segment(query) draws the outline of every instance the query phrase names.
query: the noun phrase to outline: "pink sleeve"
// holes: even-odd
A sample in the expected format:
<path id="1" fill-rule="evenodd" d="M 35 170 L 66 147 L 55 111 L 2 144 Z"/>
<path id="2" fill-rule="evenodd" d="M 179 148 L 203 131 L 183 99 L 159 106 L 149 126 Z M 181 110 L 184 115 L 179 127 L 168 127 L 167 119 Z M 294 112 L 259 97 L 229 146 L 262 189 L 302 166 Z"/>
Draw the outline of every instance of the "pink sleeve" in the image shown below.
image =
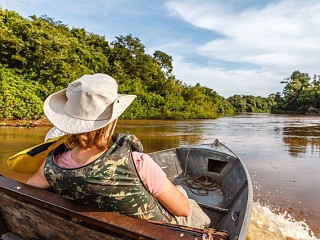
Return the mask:
<path id="1" fill-rule="evenodd" d="M 167 177 L 165 173 L 155 161 L 147 154 L 142 153 L 138 152 L 133 152 L 133 157 L 137 170 L 138 173 L 142 181 L 152 195 L 156 197 L 162 192 L 164 188 L 166 183 Z"/>

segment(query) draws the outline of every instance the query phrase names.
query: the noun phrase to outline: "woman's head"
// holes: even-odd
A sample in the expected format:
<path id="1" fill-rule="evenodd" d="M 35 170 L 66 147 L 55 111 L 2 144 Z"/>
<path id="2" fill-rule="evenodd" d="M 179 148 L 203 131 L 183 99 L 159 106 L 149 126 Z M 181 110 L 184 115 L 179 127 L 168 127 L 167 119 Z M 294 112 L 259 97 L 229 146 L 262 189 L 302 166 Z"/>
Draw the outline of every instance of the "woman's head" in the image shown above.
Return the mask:
<path id="1" fill-rule="evenodd" d="M 101 129 L 119 117 L 137 96 L 131 95 L 118 94 L 118 86 L 115 80 L 107 74 L 95 74 L 93 75 L 85 75 L 69 84 L 67 88 L 51 95 L 45 100 L 44 107 L 44 112 L 48 119 L 59 129 L 70 134 L 79 134 L 91 132 Z"/>
<path id="2" fill-rule="evenodd" d="M 73 134 L 66 140 L 65 144 L 69 149 L 73 149 L 75 147 L 79 147 L 83 149 L 92 148 L 92 147 L 96 147 L 101 150 L 103 150 L 107 148 L 112 138 L 113 133 L 116 125 L 117 120 L 114 120 L 114 121 L 110 123 L 106 126 L 97 130 L 96 130 L 89 132 L 77 134 Z"/>

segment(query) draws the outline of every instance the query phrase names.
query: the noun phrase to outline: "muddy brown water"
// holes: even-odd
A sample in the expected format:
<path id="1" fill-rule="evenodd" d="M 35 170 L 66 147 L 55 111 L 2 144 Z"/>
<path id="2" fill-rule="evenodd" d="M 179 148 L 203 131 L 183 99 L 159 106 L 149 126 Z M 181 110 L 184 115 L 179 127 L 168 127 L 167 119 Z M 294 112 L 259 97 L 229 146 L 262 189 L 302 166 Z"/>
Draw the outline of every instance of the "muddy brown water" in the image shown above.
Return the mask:
<path id="1" fill-rule="evenodd" d="M 320 135 L 320 116 L 304 116 L 261 114 L 244 114 L 233 116 L 210 120 L 167 121 L 147 120 L 125 120 L 119 121 L 116 131 L 121 132 L 130 132 L 139 137 L 145 148 L 145 153 L 178 146 L 193 144 L 210 143 L 216 138 L 227 145 L 242 159 L 249 171 L 253 183 L 254 197 L 254 202 L 249 232 L 248 239 L 303 239 L 318 239 L 320 235 Z M 24 182 L 28 176 L 13 173 L 6 168 L 5 161 L 8 157 L 21 150 L 41 142 L 49 128 L 45 127 L 30 128 L 8 127 L 0 127 L 0 173 Z"/>

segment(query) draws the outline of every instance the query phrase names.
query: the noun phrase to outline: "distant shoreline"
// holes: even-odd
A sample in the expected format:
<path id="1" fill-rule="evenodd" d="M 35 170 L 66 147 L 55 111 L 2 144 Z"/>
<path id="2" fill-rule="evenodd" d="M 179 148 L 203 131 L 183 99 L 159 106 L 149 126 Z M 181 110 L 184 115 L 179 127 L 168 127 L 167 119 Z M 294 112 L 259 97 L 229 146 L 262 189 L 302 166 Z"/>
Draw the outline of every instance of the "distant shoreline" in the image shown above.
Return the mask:
<path id="1" fill-rule="evenodd" d="M 16 120 L 4 119 L 0 119 L 0 127 L 37 127 L 49 127 L 53 125 L 45 118 L 42 119 L 34 120 Z"/>
<path id="2" fill-rule="evenodd" d="M 31 127 L 29 128 L 36 127 L 51 127 L 53 126 L 47 118 L 44 118 L 36 120 L 30 120 L 26 119 L 22 120 L 2 119 L 0 117 L 0 127 Z M 320 116 L 320 112 L 313 111 L 309 111 L 305 113 L 300 113 L 292 111 L 275 111 L 270 113 L 270 114 L 281 115 L 302 115 L 309 116 L 311 115 L 316 116 Z M 228 117 L 228 114 L 224 115 Z M 145 120 L 149 120 L 147 119 L 142 119 Z M 129 120 L 131 119 L 127 119 L 125 120 Z M 151 120 L 155 120 L 157 119 L 153 119 Z"/>

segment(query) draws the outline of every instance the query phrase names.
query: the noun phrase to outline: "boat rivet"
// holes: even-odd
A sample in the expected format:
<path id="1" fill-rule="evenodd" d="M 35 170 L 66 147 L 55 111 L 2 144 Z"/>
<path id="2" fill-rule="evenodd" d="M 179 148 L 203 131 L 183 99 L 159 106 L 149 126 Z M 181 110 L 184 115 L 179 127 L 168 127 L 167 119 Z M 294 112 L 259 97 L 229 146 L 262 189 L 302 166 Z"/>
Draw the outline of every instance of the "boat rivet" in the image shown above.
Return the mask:
<path id="1" fill-rule="evenodd" d="M 183 237 L 184 235 L 184 233 L 180 233 L 180 237 Z"/>

